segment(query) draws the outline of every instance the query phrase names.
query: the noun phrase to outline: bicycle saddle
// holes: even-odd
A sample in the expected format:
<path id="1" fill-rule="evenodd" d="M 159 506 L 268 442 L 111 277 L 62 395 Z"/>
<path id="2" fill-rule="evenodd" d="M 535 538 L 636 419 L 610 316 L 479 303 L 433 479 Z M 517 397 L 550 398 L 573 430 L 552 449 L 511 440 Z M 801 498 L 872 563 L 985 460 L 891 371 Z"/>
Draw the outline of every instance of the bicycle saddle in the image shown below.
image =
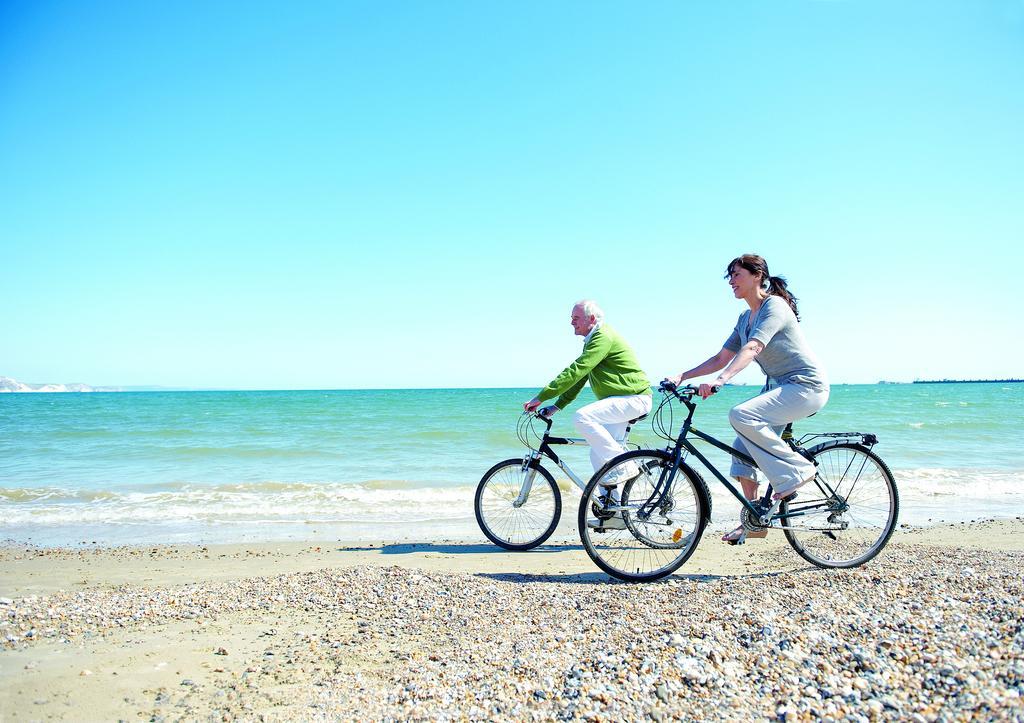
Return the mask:
<path id="1" fill-rule="evenodd" d="M 644 414 L 628 421 L 628 425 L 634 425 L 634 424 L 647 418 L 648 414 Z"/>

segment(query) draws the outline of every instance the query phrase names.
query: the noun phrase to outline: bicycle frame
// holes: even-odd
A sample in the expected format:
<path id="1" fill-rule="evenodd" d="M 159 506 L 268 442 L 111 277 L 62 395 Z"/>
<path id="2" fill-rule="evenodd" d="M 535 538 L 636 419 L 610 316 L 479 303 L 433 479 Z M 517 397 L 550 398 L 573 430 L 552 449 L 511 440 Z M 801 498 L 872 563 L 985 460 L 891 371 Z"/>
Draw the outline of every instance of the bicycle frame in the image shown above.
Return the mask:
<path id="1" fill-rule="evenodd" d="M 747 454 L 694 427 L 691 421 L 697 406 L 692 400 L 673 390 L 673 395 L 687 407 L 688 413 L 672 451 L 673 456 L 671 465 L 664 470 L 650 497 L 638 510 L 639 517 L 648 516 L 659 506 L 670 489 L 686 452 L 694 455 L 742 505 L 754 519 L 766 526 L 773 521 L 806 515 L 807 511 L 822 506 L 818 503 L 790 510 L 786 515 L 777 514 L 771 501 L 772 489 L 770 483 L 761 499 L 753 501 L 746 499 L 745 495 L 707 459 L 687 437 L 691 434 L 757 469 L 757 463 Z M 824 483 L 827 490 L 823 489 L 832 499 L 836 492 Z M 817 484 L 823 484 L 822 480 L 817 480 Z"/>
<path id="2" fill-rule="evenodd" d="M 702 454 L 688 438 L 691 433 L 702 440 L 756 468 L 756 462 L 747 454 L 692 426 L 692 419 L 697 405 L 689 399 L 678 397 L 688 409 L 688 413 L 675 444 L 673 463 L 669 470 L 670 476 L 659 498 L 668 490 L 681 463 L 684 452 L 694 455 L 729 491 L 752 515 L 760 518 L 762 511 L 754 507 L 748 499 Z M 770 485 L 761 501 L 770 500 L 771 487 Z M 641 507 L 642 512 L 647 505 Z"/>
<path id="3" fill-rule="evenodd" d="M 524 472 L 534 462 L 538 462 L 542 457 L 546 457 L 555 463 L 573 482 L 581 491 L 585 490 L 589 481 L 580 478 L 562 458 L 552 449 L 552 445 L 577 445 L 590 446 L 585 439 L 568 437 L 551 436 L 550 431 L 553 423 L 551 419 L 538 415 L 533 415 L 546 424 L 546 429 L 536 450 L 532 450 L 524 457 L 523 464 Z M 513 502 L 514 507 L 521 507 L 528 499 L 536 473 L 534 469 L 525 475 L 519 494 Z M 633 424 L 627 424 L 622 437 L 616 440 L 621 444 L 626 443 Z"/>

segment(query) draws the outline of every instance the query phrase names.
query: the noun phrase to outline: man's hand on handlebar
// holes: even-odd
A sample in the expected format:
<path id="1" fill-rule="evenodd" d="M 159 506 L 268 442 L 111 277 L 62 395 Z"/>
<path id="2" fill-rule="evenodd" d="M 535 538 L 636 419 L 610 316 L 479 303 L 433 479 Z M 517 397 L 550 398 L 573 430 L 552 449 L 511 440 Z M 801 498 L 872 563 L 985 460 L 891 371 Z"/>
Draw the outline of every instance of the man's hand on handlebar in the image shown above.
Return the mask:
<path id="1" fill-rule="evenodd" d="M 550 419 L 560 409 L 556 405 L 550 405 L 539 409 L 541 402 L 536 397 L 523 404 L 524 412 L 528 413 L 532 412 L 545 419 Z"/>
<path id="2" fill-rule="evenodd" d="M 682 383 L 682 374 L 670 377 L 667 377 L 659 384 L 659 390 L 672 391 L 678 388 Z"/>

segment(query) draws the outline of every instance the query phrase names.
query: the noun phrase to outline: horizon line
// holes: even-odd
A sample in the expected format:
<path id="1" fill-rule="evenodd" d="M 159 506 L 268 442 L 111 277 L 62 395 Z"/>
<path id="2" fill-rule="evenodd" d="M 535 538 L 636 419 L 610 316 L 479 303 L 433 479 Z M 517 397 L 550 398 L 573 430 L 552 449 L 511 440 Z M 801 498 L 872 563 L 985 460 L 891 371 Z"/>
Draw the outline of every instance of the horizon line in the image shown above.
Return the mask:
<path id="1" fill-rule="evenodd" d="M 91 391 L 66 390 L 62 391 L 0 391 L 0 394 L 86 394 L 167 393 L 244 392 L 382 392 L 403 391 L 518 390 L 541 389 L 544 385 L 510 386 L 455 386 L 393 387 L 305 387 L 279 388 L 253 387 L 183 387 L 154 385 L 127 385 L 123 387 L 114 387 L 110 385 L 99 385 Z M 927 383 L 1021 383 L 1019 379 L 969 379 L 965 380 L 920 380 L 902 381 L 882 380 L 875 382 L 833 382 L 830 386 L 868 386 L 909 385 Z M 757 387 L 759 384 L 742 383 L 725 385 L 729 387 Z"/>

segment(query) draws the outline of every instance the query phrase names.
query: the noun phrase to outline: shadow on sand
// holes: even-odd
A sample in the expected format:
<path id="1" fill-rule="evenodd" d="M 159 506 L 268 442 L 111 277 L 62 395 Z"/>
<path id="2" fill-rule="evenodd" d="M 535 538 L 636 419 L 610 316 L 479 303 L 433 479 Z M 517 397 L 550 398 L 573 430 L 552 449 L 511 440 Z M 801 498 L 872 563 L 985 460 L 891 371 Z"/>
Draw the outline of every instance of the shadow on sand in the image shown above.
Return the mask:
<path id="1" fill-rule="evenodd" d="M 349 546 L 336 548 L 340 551 L 348 552 L 357 551 L 376 551 L 386 555 L 392 555 L 416 553 L 467 554 L 503 554 L 522 555 L 576 551 L 583 551 L 582 545 L 542 545 L 525 552 L 515 552 L 503 549 L 491 544 L 425 543 L 397 543 L 378 546 L 365 547 Z"/>
<path id="2" fill-rule="evenodd" d="M 807 566 L 756 573 L 726 574 L 722 575 L 675 573 L 656 581 L 641 583 L 621 581 L 599 570 L 585 572 L 567 573 L 478 572 L 475 576 L 502 582 L 511 582 L 523 584 L 535 583 L 645 585 L 687 582 L 705 583 L 723 580 L 764 579 L 801 572 L 821 572 L 817 567 Z M 525 552 L 512 552 L 490 544 L 426 543 L 396 543 L 377 546 L 348 546 L 336 548 L 338 552 L 378 552 L 384 555 L 402 555 L 420 553 L 428 553 L 448 555 L 472 554 L 495 555 L 528 555 L 565 552 L 583 551 L 582 545 L 560 544 L 542 545 Z"/>
<path id="3" fill-rule="evenodd" d="M 708 583 L 723 580 L 764 579 L 800 572 L 821 572 L 817 568 L 809 567 L 756 573 L 716 575 L 712 574 L 682 574 L 677 572 L 659 580 L 643 583 L 623 581 L 612 577 L 600 571 L 581 573 L 476 573 L 476 576 L 503 582 L 530 583 L 551 582 L 569 584 L 593 584 L 597 583 L 623 585 L 654 585 L 684 582 Z"/>

